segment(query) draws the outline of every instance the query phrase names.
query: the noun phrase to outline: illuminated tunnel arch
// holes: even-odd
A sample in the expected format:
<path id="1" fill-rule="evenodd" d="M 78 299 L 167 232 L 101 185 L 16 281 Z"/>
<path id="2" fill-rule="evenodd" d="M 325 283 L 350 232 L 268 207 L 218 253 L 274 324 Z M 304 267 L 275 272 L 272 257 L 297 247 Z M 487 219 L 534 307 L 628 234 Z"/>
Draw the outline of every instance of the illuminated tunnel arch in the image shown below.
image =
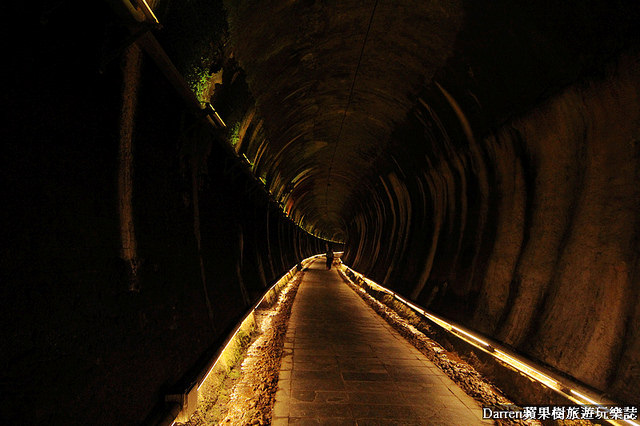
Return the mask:
<path id="1" fill-rule="evenodd" d="M 6 55 L 17 82 L 7 89 L 7 146 L 0 170 L 8 183 L 4 221 L 2 321 L 9 344 L 2 358 L 12 386 L 32 374 L 42 379 L 24 384 L 24 392 L 13 394 L 7 409 L 18 419 L 41 393 L 51 395 L 33 415 L 42 424 L 75 410 L 77 423 L 92 424 L 95 418 L 138 424 L 161 398 L 167 384 L 175 384 L 213 350 L 237 319 L 271 283 L 306 256 L 324 251 L 329 240 L 345 250 L 344 263 L 408 298 L 624 403 L 640 404 L 639 176 L 640 146 L 639 2 L 598 0 L 554 2 L 466 1 L 407 2 L 361 1 L 191 1 L 159 0 L 153 4 L 164 29 L 133 28 L 140 47 L 154 37 L 188 80 L 187 52 L 205 61 L 197 72 L 218 76 L 208 98 L 228 127 L 213 130 L 201 121 L 203 111 L 185 112 L 183 101 L 155 63 L 130 48 L 130 23 L 102 3 L 97 21 L 76 19 L 73 1 L 41 10 L 41 20 L 19 3 L 11 6 L 36 43 L 18 39 Z M 132 147 L 131 212 L 137 258 L 123 257 L 119 143 L 128 136 Z M 131 98 L 139 99 L 134 115 L 121 113 Z M 95 407 L 96 397 L 111 409 Z M 191 51 L 193 45 L 205 45 L 205 51 Z"/>

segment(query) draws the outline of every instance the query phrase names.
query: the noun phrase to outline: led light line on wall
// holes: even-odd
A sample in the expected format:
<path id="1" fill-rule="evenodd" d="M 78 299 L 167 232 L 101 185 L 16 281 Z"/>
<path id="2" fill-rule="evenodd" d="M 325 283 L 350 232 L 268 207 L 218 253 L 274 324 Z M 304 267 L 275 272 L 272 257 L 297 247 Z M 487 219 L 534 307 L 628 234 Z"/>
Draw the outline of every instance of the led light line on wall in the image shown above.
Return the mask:
<path id="1" fill-rule="evenodd" d="M 620 405 L 611 401 L 603 402 L 598 402 L 597 398 L 585 395 L 586 391 L 573 389 L 577 386 L 565 383 L 559 378 L 551 378 L 551 374 L 542 372 L 532 366 L 530 361 L 520 359 L 514 354 L 494 343 L 490 343 L 475 334 L 439 317 L 390 290 L 365 277 L 342 263 L 341 267 L 349 271 L 376 291 L 385 292 L 432 322 L 459 338 L 489 354 L 538 382 L 562 395 L 577 404 L 602 406 L 607 405 Z M 605 419 L 609 423 L 615 425 L 627 424 L 636 426 L 640 426 L 640 423 L 630 420 L 622 420 Z"/>
<path id="2" fill-rule="evenodd" d="M 278 286 L 283 285 L 290 281 L 299 270 L 299 266 L 303 268 L 314 260 L 323 255 L 318 254 L 307 258 L 303 260 L 297 265 L 292 268 L 265 292 L 260 300 L 256 303 L 252 307 L 229 335 L 221 348 L 212 359 L 213 360 L 205 370 L 207 372 L 203 374 L 196 381 L 194 386 L 188 390 L 181 401 L 182 408 L 177 416 L 172 416 L 170 420 L 165 424 L 175 425 L 180 421 L 186 421 L 197 407 L 197 401 L 200 390 L 207 381 L 234 342 L 240 330 L 246 329 L 247 325 L 253 320 L 255 312 L 265 300 Z"/>
<path id="3" fill-rule="evenodd" d="M 198 391 L 202 387 L 206 380 L 214 369 L 225 352 L 238 333 L 240 329 L 242 329 L 245 323 L 250 320 L 256 309 L 262 304 L 264 300 L 271 291 L 284 282 L 289 281 L 294 276 L 297 271 L 298 266 L 297 265 L 292 268 L 265 292 L 261 299 L 253 306 L 227 339 L 226 343 L 221 351 L 220 350 L 215 360 L 210 366 L 207 372 L 198 382 Z M 310 262 L 321 255 L 315 255 L 301 261 L 300 264 L 303 268 Z"/>

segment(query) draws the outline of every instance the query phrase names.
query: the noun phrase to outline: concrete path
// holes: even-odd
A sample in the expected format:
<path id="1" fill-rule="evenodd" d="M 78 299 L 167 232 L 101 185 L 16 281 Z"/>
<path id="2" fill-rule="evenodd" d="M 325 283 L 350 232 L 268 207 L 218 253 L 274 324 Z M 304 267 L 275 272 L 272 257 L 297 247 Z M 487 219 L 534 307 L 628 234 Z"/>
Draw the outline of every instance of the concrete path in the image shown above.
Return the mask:
<path id="1" fill-rule="evenodd" d="M 282 362 L 277 396 L 273 414 L 273 425 L 297 424 L 304 425 L 464 425 L 487 424 L 481 421 L 481 408 L 477 402 L 465 394 L 443 373 L 372 310 L 339 276 L 335 269 L 326 272 L 324 257 L 311 264 L 300 286 L 294 303 L 285 341 L 285 355 Z"/>

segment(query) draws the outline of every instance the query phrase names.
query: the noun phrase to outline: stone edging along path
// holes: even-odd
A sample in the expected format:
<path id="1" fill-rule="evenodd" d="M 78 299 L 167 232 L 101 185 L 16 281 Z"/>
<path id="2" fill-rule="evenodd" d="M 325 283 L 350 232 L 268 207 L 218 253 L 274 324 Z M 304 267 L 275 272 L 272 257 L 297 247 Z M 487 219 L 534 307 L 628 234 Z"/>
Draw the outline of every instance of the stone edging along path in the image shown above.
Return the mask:
<path id="1" fill-rule="evenodd" d="M 186 425 L 191 426 L 208 426 L 214 424 L 253 425 L 269 425 L 274 403 L 287 326 L 296 293 L 304 275 L 304 270 L 299 272 L 292 278 L 279 295 L 277 301 L 273 306 L 255 311 L 256 328 L 245 355 L 233 368 L 224 386 L 228 391 L 197 410 Z"/>
<path id="2" fill-rule="evenodd" d="M 447 350 L 434 340 L 428 337 L 431 331 L 429 325 L 425 324 L 417 315 L 392 298 L 381 301 L 356 284 L 338 267 L 339 274 L 348 286 L 357 294 L 380 316 L 432 362 L 437 366 L 467 394 L 485 406 L 514 405 L 501 391 L 488 381 L 471 365 L 460 358 L 453 352 Z M 542 425 L 538 420 L 507 419 L 495 420 L 497 424 Z"/>

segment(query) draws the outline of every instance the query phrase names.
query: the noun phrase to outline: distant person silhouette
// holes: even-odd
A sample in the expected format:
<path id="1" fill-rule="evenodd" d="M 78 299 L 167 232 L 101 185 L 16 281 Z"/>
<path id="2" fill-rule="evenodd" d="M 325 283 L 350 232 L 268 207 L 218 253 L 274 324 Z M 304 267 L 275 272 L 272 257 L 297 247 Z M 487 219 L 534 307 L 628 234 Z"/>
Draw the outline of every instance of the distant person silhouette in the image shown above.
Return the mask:
<path id="1" fill-rule="evenodd" d="M 332 250 L 330 249 L 329 249 L 326 254 L 326 269 L 329 270 L 330 270 L 334 259 L 334 254 Z"/>

